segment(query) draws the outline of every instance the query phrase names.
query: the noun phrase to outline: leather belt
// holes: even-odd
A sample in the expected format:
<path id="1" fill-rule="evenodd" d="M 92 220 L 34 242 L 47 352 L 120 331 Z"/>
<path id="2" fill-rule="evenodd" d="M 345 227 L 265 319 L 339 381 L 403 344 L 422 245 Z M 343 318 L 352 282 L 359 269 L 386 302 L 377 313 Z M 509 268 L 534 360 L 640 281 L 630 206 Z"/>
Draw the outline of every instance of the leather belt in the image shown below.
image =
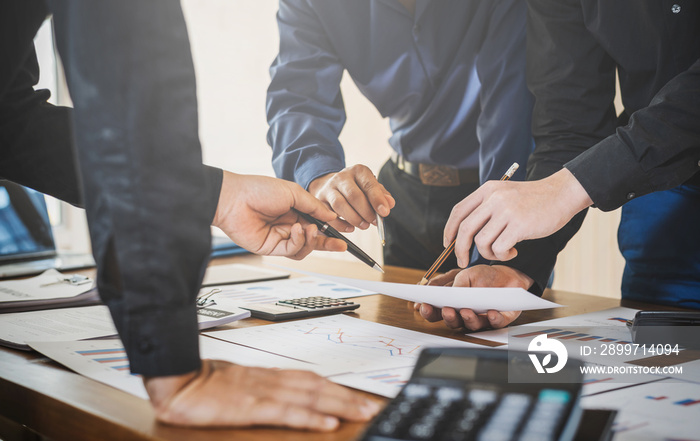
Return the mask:
<path id="1" fill-rule="evenodd" d="M 391 159 L 401 171 L 413 176 L 419 178 L 424 185 L 446 187 L 478 183 L 480 178 L 478 169 L 459 169 L 449 166 L 419 163 L 407 161 L 404 157 L 395 152 L 391 154 Z"/>

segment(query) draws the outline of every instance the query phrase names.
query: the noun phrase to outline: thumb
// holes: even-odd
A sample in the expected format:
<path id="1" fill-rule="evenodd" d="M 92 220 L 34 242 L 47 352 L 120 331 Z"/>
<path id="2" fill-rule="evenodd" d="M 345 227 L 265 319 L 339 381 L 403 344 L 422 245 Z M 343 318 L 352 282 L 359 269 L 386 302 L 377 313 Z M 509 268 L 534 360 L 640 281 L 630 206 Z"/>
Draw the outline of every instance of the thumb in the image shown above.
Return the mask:
<path id="1" fill-rule="evenodd" d="M 291 190 L 293 197 L 293 203 L 292 207 L 300 211 L 308 214 L 324 222 L 329 222 L 334 220 L 337 218 L 337 214 L 331 210 L 328 206 L 316 198 L 296 184 L 291 184 Z"/>

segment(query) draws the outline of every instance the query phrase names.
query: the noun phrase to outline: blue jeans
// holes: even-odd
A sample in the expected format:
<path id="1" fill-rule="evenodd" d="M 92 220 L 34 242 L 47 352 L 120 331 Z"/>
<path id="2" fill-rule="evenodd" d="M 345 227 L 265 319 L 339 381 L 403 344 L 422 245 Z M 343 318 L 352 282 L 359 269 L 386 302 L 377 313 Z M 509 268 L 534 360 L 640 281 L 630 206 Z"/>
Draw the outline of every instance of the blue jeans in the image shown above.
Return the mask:
<path id="1" fill-rule="evenodd" d="M 622 216 L 618 232 L 619 247 L 626 261 L 622 283 L 622 298 L 632 300 L 700 309 L 700 186 L 683 185 L 667 191 L 653 193 L 634 200 L 624 205 L 622 209 Z"/>

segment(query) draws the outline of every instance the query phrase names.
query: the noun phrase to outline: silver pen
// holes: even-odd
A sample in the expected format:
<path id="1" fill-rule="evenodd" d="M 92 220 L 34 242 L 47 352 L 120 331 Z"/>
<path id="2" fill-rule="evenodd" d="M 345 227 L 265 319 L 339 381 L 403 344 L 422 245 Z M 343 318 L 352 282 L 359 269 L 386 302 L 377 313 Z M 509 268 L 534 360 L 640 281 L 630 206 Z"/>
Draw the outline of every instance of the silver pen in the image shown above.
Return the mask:
<path id="1" fill-rule="evenodd" d="M 385 246 L 386 241 L 385 239 L 385 235 L 383 218 L 377 213 L 376 214 L 376 220 L 379 237 L 381 241 L 382 246 Z"/>

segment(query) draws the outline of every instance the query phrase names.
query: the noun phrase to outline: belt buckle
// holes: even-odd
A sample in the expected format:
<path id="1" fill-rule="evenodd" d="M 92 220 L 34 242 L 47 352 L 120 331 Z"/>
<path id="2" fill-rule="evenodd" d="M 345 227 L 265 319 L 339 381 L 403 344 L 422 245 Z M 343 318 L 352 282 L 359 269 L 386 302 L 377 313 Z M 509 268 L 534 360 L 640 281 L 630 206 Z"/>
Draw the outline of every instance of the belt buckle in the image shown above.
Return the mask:
<path id="1" fill-rule="evenodd" d="M 419 166 L 419 175 L 422 183 L 426 185 L 447 187 L 450 186 L 456 186 L 460 185 L 459 172 L 456 168 L 448 166 L 424 164 L 422 162 Z"/>

